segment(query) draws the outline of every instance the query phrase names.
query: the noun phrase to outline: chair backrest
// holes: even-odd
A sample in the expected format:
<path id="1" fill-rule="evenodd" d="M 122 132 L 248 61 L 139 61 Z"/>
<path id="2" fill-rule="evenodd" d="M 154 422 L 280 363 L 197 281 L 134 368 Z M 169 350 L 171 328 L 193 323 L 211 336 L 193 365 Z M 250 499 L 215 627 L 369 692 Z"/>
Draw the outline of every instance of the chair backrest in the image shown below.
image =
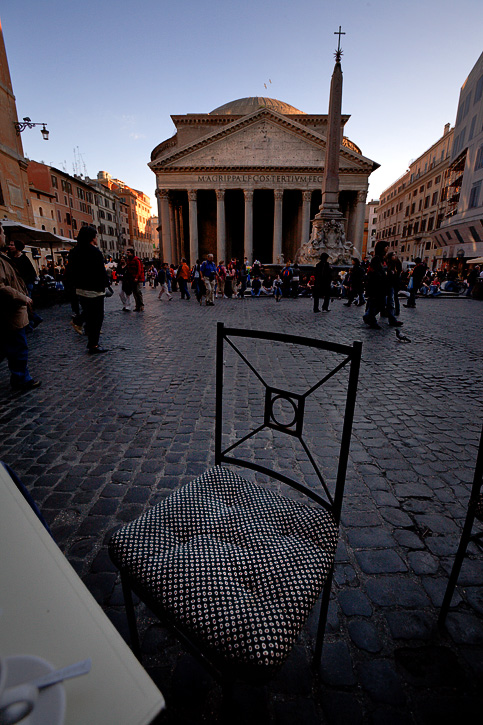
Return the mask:
<path id="1" fill-rule="evenodd" d="M 227 463 L 245 467 L 279 480 L 332 511 L 335 520 L 339 524 L 346 475 L 362 347 L 362 342 L 345 345 L 299 336 L 226 327 L 220 322 L 217 326 L 215 458 L 216 465 Z M 282 451 L 283 466 L 269 467 L 266 462 L 260 463 L 251 459 L 254 449 L 246 449 L 247 458 L 233 452 L 251 438 L 260 437 L 262 433 L 268 446 L 264 449 L 265 459 L 276 457 L 275 450 Z M 322 460 L 335 470 L 331 485 L 320 470 L 320 454 L 309 446 L 305 432 L 310 423 L 315 427 L 312 442 L 330 431 L 330 438 L 324 438 L 325 451 Z M 303 469 L 305 474 L 308 461 L 322 490 L 322 495 L 290 474 L 300 465 L 301 458 L 296 450 L 304 451 Z M 253 387 L 251 396 L 242 401 L 239 383 L 246 377 L 240 372 L 241 362 L 253 376 L 254 386 L 258 386 L 259 395 Z M 308 405 L 314 393 L 331 386 L 325 397 L 332 402 L 327 409 Z M 292 440 L 292 445 L 273 447 L 274 439 L 279 434 L 288 435 Z M 304 355 L 307 348 L 320 351 L 304 364 Z M 291 464 L 284 459 L 291 448 L 297 459 Z M 249 402 L 248 410 L 241 408 L 235 409 L 237 403 Z M 282 382 L 273 381 L 275 375 L 282 376 Z M 344 370 L 348 371 L 343 381 L 339 380 Z M 340 445 L 334 446 L 334 440 L 340 436 Z M 262 361 L 263 373 L 258 369 Z M 228 353 L 233 360 L 228 363 Z"/>
<path id="2" fill-rule="evenodd" d="M 468 510 L 472 512 L 479 521 L 483 521 L 483 441 L 483 427 L 482 429 L 478 450 L 477 457 L 469 503 Z"/>

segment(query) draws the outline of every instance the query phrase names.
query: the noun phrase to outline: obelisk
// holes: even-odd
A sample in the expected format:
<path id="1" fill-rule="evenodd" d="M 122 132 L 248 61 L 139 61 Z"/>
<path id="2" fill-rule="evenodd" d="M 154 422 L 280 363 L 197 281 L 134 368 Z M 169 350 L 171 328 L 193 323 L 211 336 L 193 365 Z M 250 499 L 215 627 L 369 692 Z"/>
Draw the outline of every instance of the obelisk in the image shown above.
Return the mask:
<path id="1" fill-rule="evenodd" d="M 329 104 L 328 123 L 325 164 L 322 188 L 322 201 L 315 219 L 339 219 L 343 216 L 339 208 L 339 161 L 341 140 L 341 119 L 343 78 L 341 64 L 342 51 L 340 47 L 340 37 L 342 33 L 340 26 L 338 31 L 339 39 L 338 48 L 335 54 L 336 61 L 331 81 Z"/>
<path id="2" fill-rule="evenodd" d="M 315 264 L 319 261 L 321 252 L 327 252 L 331 263 L 340 263 L 347 264 L 353 251 L 352 245 L 345 240 L 344 220 L 339 207 L 339 163 L 341 139 L 342 79 L 340 36 L 344 34 L 339 25 L 339 31 L 335 33 L 339 36 L 338 47 L 335 53 L 335 65 L 331 81 L 329 104 L 328 125 L 326 141 L 326 150 L 322 189 L 322 202 L 312 224 L 312 232 L 309 242 L 302 245 L 296 256 L 298 263 L 307 264 Z"/>

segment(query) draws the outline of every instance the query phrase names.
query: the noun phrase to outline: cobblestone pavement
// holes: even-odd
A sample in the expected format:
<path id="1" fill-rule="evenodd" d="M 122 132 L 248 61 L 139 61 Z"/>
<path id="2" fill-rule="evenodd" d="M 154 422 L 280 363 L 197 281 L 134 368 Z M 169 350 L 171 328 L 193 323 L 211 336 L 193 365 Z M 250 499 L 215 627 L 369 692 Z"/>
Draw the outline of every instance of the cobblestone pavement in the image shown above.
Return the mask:
<path id="1" fill-rule="evenodd" d="M 466 299 L 420 300 L 416 310 L 402 310 L 403 331 L 413 342 L 401 344 L 385 322 L 381 331 L 365 329 L 360 308 L 348 308 L 334 300 L 330 314 L 312 314 L 310 300 L 218 300 L 214 308 L 199 307 L 195 300 L 158 301 L 155 291 L 145 289 L 146 307 L 144 314 L 123 314 L 117 294 L 108 301 L 102 342 L 111 352 L 100 357 L 87 357 L 84 340 L 69 327 L 70 311 L 66 305 L 43 311 L 44 323 L 30 336 L 31 372 L 42 380 L 42 388 L 27 394 L 10 393 L 6 363 L 1 364 L 0 393 L 1 458 L 14 468 L 37 500 L 61 549 L 122 634 L 126 634 L 119 581 L 105 548 L 112 530 L 137 515 L 214 462 L 214 357 L 216 320 L 246 328 L 283 331 L 341 342 L 363 341 L 363 356 L 332 602 L 321 668 L 313 674 L 309 662 L 314 626 L 312 619 L 283 670 L 264 689 L 238 687 L 231 722 L 381 724 L 438 723 L 452 717 L 462 722 L 483 705 L 483 558 L 474 551 L 464 566 L 446 630 L 437 630 L 437 616 L 463 523 L 482 422 L 483 303 Z M 221 689 L 143 608 L 140 617 L 146 668 L 167 698 L 167 711 L 158 718 L 160 723 L 220 722 Z M 241 421 L 251 404 L 247 393 L 239 392 L 234 407 Z M 307 357 L 292 366 L 296 374 L 312 370 Z M 323 439 L 321 456 L 334 450 Z"/>

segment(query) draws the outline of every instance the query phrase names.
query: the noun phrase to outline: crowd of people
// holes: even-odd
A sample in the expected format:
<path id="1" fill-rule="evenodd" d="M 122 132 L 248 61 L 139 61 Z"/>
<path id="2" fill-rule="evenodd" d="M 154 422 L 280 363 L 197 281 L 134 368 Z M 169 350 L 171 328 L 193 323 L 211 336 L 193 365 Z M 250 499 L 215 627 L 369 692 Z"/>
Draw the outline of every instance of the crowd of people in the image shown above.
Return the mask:
<path id="1" fill-rule="evenodd" d="M 51 260 L 37 272 L 24 251 L 23 242 L 16 240 L 7 242 L 0 222 L 0 359 L 7 358 L 13 389 L 29 390 L 41 385 L 29 374 L 27 334 L 41 323 L 42 319 L 34 309 L 35 289 L 50 284 L 66 295 L 72 306 L 72 325 L 76 332 L 87 336 L 87 351 L 91 356 L 107 352 L 99 343 L 104 316 L 104 299 L 118 289 L 123 311 L 143 312 L 144 308 L 144 292 L 146 284 L 158 292 L 158 299 L 170 301 L 178 290 L 182 300 L 189 301 L 193 295 L 199 305 L 214 306 L 214 299 L 244 299 L 248 297 L 272 297 L 277 301 L 309 296 L 313 301 L 313 313 L 330 312 L 330 302 L 335 298 L 345 298 L 345 307 L 365 305 L 363 322 L 373 329 L 381 329 L 377 318 L 385 318 L 390 326 L 398 327 L 403 324 L 399 319 L 401 294 L 406 297 L 405 308 L 415 308 L 417 295 L 437 296 L 442 291 L 461 291 L 461 284 L 469 296 L 479 279 L 483 282 L 483 273 L 477 265 L 469 271 L 463 283 L 456 272 L 430 271 L 420 258 L 415 258 L 413 267 L 405 270 L 395 251 L 389 251 L 387 242 L 379 241 L 371 258 L 361 261 L 355 256 L 349 269 L 332 269 L 327 253 L 323 253 L 312 274 L 288 260 L 277 273 L 271 265 L 263 267 L 257 259 L 251 265 L 248 259 L 215 262 L 212 253 L 190 266 L 183 257 L 178 264 L 144 265 L 131 247 L 116 263 L 111 257 L 106 260 L 97 246 L 97 230 L 87 225 L 79 231 L 76 244 L 66 259 L 56 265 Z"/>
<path id="2" fill-rule="evenodd" d="M 216 264 L 212 254 L 208 254 L 204 260 L 197 259 L 191 269 L 184 257 L 178 265 L 165 263 L 158 268 L 151 264 L 145 271 L 142 283 L 154 288 L 159 288 L 158 298 L 170 301 L 174 292 L 180 291 L 181 299 L 190 300 L 192 295 L 200 305 L 213 306 L 215 299 L 243 299 L 247 297 L 264 297 L 273 296 L 278 302 L 281 298 L 312 297 L 315 283 L 315 275 L 302 275 L 298 264 L 286 263 L 279 273 L 272 274 L 256 260 L 250 265 L 247 258 L 240 260 L 233 258 L 226 265 L 223 259 Z M 131 275 L 125 259 L 122 257 L 117 265 L 107 265 L 113 284 L 122 286 L 120 295 L 124 311 L 139 310 L 129 298 L 131 287 Z"/>

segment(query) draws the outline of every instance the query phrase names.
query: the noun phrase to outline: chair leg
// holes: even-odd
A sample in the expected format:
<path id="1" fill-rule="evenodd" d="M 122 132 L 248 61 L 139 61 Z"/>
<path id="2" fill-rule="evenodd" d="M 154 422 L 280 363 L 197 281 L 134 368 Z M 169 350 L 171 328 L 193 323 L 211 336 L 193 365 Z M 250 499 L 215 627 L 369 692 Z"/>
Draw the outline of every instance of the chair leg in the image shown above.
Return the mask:
<path id="1" fill-rule="evenodd" d="M 446 589 L 438 620 L 438 626 L 443 627 L 455 589 L 466 552 L 469 543 L 471 538 L 471 534 L 474 521 L 474 507 L 470 501 L 466 519 L 460 541 Z"/>
<path id="2" fill-rule="evenodd" d="M 129 629 L 131 649 L 138 660 L 141 661 L 141 651 L 137 627 L 136 618 L 131 588 L 126 575 L 121 571 L 121 581 L 123 594 L 124 598 L 126 615 Z"/>
<path id="3" fill-rule="evenodd" d="M 334 565 L 332 565 L 325 584 L 322 595 L 317 633 L 316 642 L 313 661 L 313 665 L 316 666 L 320 665 L 327 618 L 330 599 L 331 587 L 334 569 Z"/>
<path id="4" fill-rule="evenodd" d="M 222 696 L 221 719 L 222 725 L 230 725 L 234 719 L 234 695 L 233 682 L 225 679 L 222 683 Z"/>

